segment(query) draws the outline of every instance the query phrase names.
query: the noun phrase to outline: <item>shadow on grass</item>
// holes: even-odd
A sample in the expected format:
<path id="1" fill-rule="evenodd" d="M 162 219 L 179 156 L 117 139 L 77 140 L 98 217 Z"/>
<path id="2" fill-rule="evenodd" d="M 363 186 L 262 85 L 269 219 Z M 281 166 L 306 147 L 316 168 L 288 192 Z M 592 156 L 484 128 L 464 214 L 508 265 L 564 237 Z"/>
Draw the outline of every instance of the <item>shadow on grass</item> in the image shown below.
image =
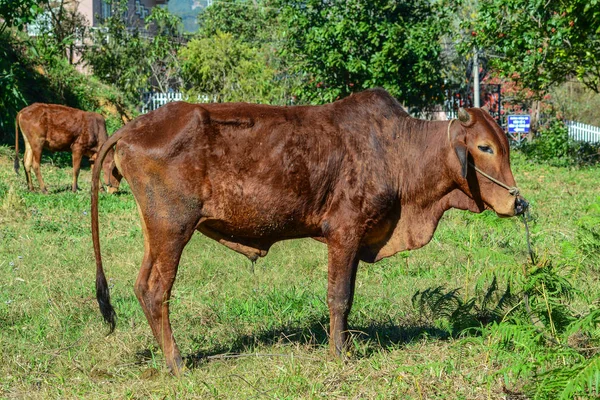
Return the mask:
<path id="1" fill-rule="evenodd" d="M 329 324 L 328 319 L 324 318 L 318 321 L 314 321 L 308 326 L 286 326 L 263 331 L 253 335 L 246 335 L 239 337 L 228 346 L 220 346 L 207 351 L 202 351 L 187 355 L 184 360 L 188 368 L 197 368 L 208 362 L 246 353 L 252 353 L 257 345 L 274 345 L 280 343 L 293 343 L 316 347 L 328 345 L 329 337 L 327 332 Z M 399 326 L 386 323 L 374 323 L 367 326 L 351 326 L 353 344 L 351 348 L 354 359 L 369 358 L 372 354 L 384 351 L 389 351 L 400 346 L 408 344 L 424 337 L 442 340 L 449 338 L 448 332 L 428 325 L 406 326 Z"/>
<path id="2" fill-rule="evenodd" d="M 50 194 L 57 193 L 55 194 L 62 193 L 71 192 L 72 190 L 72 186 L 70 185 L 66 186 L 62 185 L 62 186 L 50 189 L 49 187 L 49 192 Z M 78 192 L 81 192 L 82 190 L 83 189 L 79 188 Z"/>
<path id="3" fill-rule="evenodd" d="M 60 168 L 72 168 L 72 153 L 69 151 L 60 151 L 54 152 L 44 149 L 42 156 L 41 164 L 43 169 L 44 164 L 50 164 Z M 90 162 L 88 157 L 84 156 L 82 158 L 80 166 L 81 170 L 87 170 L 91 169 L 92 165 Z M 23 156 L 23 153 L 19 154 L 21 160 Z"/>

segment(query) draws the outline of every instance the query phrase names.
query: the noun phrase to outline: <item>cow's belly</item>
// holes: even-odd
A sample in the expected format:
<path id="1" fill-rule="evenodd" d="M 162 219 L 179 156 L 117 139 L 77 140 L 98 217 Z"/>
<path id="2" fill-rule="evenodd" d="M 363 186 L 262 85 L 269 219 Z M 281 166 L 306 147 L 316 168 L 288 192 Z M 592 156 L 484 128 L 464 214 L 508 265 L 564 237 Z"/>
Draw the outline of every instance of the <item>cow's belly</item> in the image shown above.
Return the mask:
<path id="1" fill-rule="evenodd" d="M 304 210 L 300 202 L 282 198 L 278 201 L 272 199 L 242 198 L 230 199 L 220 202 L 212 199 L 204 203 L 202 215 L 206 217 L 202 223 L 206 226 L 227 236 L 248 238 L 276 240 L 311 236 L 319 234 L 318 223 L 311 213 Z"/>
<path id="2" fill-rule="evenodd" d="M 247 218 L 229 219 L 218 219 L 207 217 L 203 217 L 200 221 L 196 229 L 211 238 L 231 249 L 248 257 L 249 259 L 254 260 L 259 257 L 264 257 L 272 245 L 279 241 L 289 239 L 316 236 L 317 229 L 309 227 L 292 219 L 284 220 L 284 218 L 268 219 L 256 217 L 252 219 Z"/>
<path id="3" fill-rule="evenodd" d="M 203 180 L 204 184 L 196 192 L 202 205 L 202 215 L 207 218 L 206 224 L 224 234 L 252 238 L 293 238 L 311 236 L 319 233 L 320 219 L 323 209 L 317 205 L 325 203 L 312 191 L 307 178 L 303 179 L 293 176 L 280 176 L 275 178 L 248 171 L 244 177 L 227 171 L 219 174 L 210 174 L 210 179 Z"/>
<path id="4" fill-rule="evenodd" d="M 44 145 L 44 148 L 51 151 L 71 151 L 71 146 L 75 141 L 75 136 L 67 132 L 60 132 L 46 137 L 46 141 Z"/>

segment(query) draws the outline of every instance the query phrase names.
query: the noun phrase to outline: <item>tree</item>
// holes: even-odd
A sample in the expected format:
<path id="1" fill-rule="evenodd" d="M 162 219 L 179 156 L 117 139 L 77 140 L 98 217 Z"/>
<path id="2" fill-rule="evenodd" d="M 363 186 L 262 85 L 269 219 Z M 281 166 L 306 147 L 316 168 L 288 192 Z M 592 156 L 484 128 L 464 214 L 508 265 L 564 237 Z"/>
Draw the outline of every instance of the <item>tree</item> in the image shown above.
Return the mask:
<path id="1" fill-rule="evenodd" d="M 277 19 L 278 9 L 272 6 L 270 0 L 263 0 L 251 2 L 249 1 L 240 0 L 226 3 L 217 2 L 198 15 L 199 35 L 205 37 L 213 36 L 220 32 L 233 34 L 238 40 L 255 45 L 259 44 L 272 40 L 277 36 L 278 24 Z"/>
<path id="2" fill-rule="evenodd" d="M 21 30 L 29 22 L 33 21 L 40 10 L 35 0 L 0 0 L 0 138 L 5 138 L 8 134 L 12 134 L 14 116 L 18 110 L 26 105 L 26 101 L 22 89 L 19 84 L 21 53 L 18 49 L 20 47 L 13 39 L 12 32 L 6 28 L 15 28 Z"/>
<path id="3" fill-rule="evenodd" d="M 200 29 L 196 37 L 180 50 L 180 56 L 182 60 L 183 76 L 192 99 L 199 95 L 212 101 L 242 101 L 275 104 L 289 104 L 292 100 L 292 87 L 295 81 L 288 71 L 287 58 L 281 56 L 280 52 L 282 44 L 278 8 L 272 6 L 270 0 L 256 0 L 258 1 L 216 2 L 199 15 L 199 23 Z"/>
<path id="4" fill-rule="evenodd" d="M 143 91 L 153 90 L 165 93 L 171 88 L 178 88 L 180 84 L 180 69 L 178 60 L 176 56 L 178 49 L 184 40 L 181 20 L 171 14 L 164 8 L 155 7 L 145 22 L 145 31 L 141 32 L 137 27 L 130 28 L 127 23 L 127 1 L 116 1 L 112 3 L 113 11 L 110 16 L 103 22 L 101 29 L 96 30 L 92 36 L 92 44 L 84 57 L 97 76 L 105 82 L 114 85 L 125 93 L 130 101 L 137 103 Z"/>
<path id="5" fill-rule="evenodd" d="M 96 75 L 104 82 L 115 86 L 121 90 L 129 100 L 135 103 L 139 101 L 141 91 L 145 88 L 149 75 L 146 65 L 143 61 L 146 54 L 146 43 L 141 37 L 138 29 L 128 29 L 126 18 L 127 2 L 116 2 L 111 4 L 113 11 L 110 16 L 103 21 L 101 28 L 93 31 L 91 38 L 93 42 L 84 55 L 84 59 Z"/>
<path id="6" fill-rule="evenodd" d="M 177 56 L 178 51 L 185 39 L 183 32 L 184 29 L 181 18 L 170 13 L 166 8 L 154 7 L 150 15 L 146 20 L 146 29 L 152 32 L 152 38 L 149 40 L 146 52 L 147 61 L 150 71 L 150 84 L 153 89 L 165 94 L 171 88 L 178 88 L 182 85 L 180 61 Z"/>
<path id="7" fill-rule="evenodd" d="M 28 23 L 34 20 L 36 16 L 40 11 L 37 0 L 0 0 L 0 35 L 4 32 L 7 27 L 14 27 L 21 29 Z"/>
<path id="8" fill-rule="evenodd" d="M 301 1 L 293 0 L 282 0 L 288 31 L 286 51 L 296 56 L 295 72 L 305 77 L 304 84 L 299 93 L 302 100 L 314 103 L 328 102 L 357 91 L 378 86 L 382 86 L 401 101 L 411 106 L 422 107 L 442 100 L 442 86 L 441 37 L 449 27 L 448 19 L 453 9 L 437 1 L 423 0 L 406 1 L 378 0 L 367 2 L 359 0 L 334 1 L 314 0 Z"/>
<path id="9" fill-rule="evenodd" d="M 35 47 L 40 52 L 40 56 L 46 61 L 61 58 L 66 58 L 70 64 L 74 64 L 78 59 L 76 52 L 83 53 L 84 39 L 87 29 L 87 24 L 85 18 L 81 13 L 77 11 L 78 0 L 39 0 L 38 2 L 41 12 L 34 23 L 35 27 Z"/>
<path id="10" fill-rule="evenodd" d="M 199 96 L 215 102 L 236 101 L 276 103 L 285 102 L 280 97 L 282 92 L 277 90 L 274 77 L 276 72 L 266 64 L 262 53 L 246 43 L 236 39 L 229 33 L 218 32 L 216 35 L 205 38 L 196 38 L 189 42 L 179 53 L 182 61 L 182 70 L 184 78 L 190 86 L 188 93 L 192 99 Z"/>
<path id="11" fill-rule="evenodd" d="M 471 25 L 472 38 L 467 47 L 476 46 L 490 53 L 490 64 L 499 73 L 516 81 L 524 87 L 532 89 L 541 97 L 551 86 L 575 77 L 595 92 L 600 91 L 600 0 L 549 1 L 545 0 L 480 0 L 476 16 Z"/>

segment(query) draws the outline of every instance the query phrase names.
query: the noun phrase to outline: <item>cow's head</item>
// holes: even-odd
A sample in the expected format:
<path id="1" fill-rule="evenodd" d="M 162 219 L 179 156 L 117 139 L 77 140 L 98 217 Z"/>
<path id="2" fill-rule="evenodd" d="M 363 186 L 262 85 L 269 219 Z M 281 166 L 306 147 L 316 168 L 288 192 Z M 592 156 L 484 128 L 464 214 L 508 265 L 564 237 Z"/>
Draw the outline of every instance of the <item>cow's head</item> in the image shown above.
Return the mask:
<path id="1" fill-rule="evenodd" d="M 103 163 L 102 167 L 104 178 L 103 177 L 104 183 L 108 188 L 108 192 L 112 194 L 113 193 L 117 192 L 119 187 L 122 176 L 119 171 L 114 160 L 114 149 L 110 149 L 106 154 Z"/>
<path id="2" fill-rule="evenodd" d="M 527 202 L 514 190 L 516 185 L 510 166 L 508 139 L 502 130 L 485 109 L 474 108 L 466 110 L 461 108 L 458 113 L 458 120 L 453 122 L 456 126 L 449 126 L 448 136 L 454 151 L 452 156 L 459 161 L 451 164 L 458 167 L 455 176 L 456 181 L 463 192 L 473 199 L 479 206 L 492 209 L 500 216 L 506 217 L 522 214 L 528 206 Z"/>

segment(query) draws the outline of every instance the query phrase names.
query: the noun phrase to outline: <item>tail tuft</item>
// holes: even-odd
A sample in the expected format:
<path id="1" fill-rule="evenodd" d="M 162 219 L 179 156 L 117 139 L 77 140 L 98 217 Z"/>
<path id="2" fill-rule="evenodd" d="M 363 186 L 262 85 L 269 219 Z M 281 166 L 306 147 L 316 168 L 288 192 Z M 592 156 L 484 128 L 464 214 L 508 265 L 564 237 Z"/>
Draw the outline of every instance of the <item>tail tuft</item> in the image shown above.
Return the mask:
<path id="1" fill-rule="evenodd" d="M 14 161 L 14 169 L 16 174 L 19 174 L 19 169 L 20 165 L 18 156 L 15 156 Z"/>
<path id="2" fill-rule="evenodd" d="M 109 324 L 110 329 L 109 334 L 113 333 L 115 329 L 116 325 L 116 314 L 110 302 L 110 295 L 108 285 L 105 277 L 102 275 L 97 277 L 96 286 L 96 295 L 100 310 L 105 322 Z"/>

